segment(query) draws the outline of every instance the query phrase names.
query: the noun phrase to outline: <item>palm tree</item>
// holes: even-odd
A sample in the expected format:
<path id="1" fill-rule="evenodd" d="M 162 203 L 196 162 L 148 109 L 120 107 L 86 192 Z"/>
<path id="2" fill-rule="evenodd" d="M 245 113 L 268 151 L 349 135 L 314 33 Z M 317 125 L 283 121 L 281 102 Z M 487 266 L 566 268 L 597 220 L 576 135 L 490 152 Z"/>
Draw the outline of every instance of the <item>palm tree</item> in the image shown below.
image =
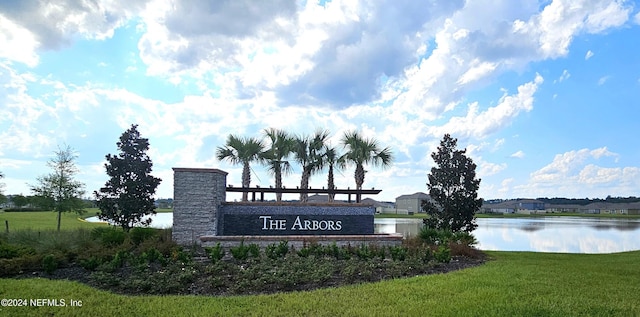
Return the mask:
<path id="1" fill-rule="evenodd" d="M 254 138 L 243 138 L 230 134 L 224 147 L 218 147 L 216 153 L 217 158 L 220 160 L 225 160 L 225 159 L 234 165 L 239 164 L 243 164 L 242 181 L 242 187 L 246 188 L 250 186 L 250 163 L 252 162 L 261 160 L 261 154 L 264 149 L 264 145 L 261 141 Z M 243 192 L 242 201 L 247 201 L 247 192 Z"/>
<path id="2" fill-rule="evenodd" d="M 291 165 L 287 159 L 289 155 L 294 151 L 295 141 L 290 135 L 284 131 L 272 128 L 263 130 L 264 135 L 270 140 L 270 148 L 263 152 L 262 156 L 264 165 L 266 164 L 270 173 L 274 175 L 275 179 L 275 188 L 279 189 L 282 188 L 282 174 L 286 175 L 291 172 Z M 282 193 L 276 193 L 276 200 L 281 202 Z"/>
<path id="3" fill-rule="evenodd" d="M 347 151 L 341 158 L 346 163 L 352 163 L 356 165 L 355 173 L 354 174 L 356 185 L 356 189 L 360 190 L 364 181 L 365 175 L 364 164 L 370 164 L 374 166 L 379 166 L 383 168 L 390 166 L 393 158 L 390 148 L 388 147 L 381 149 L 376 139 L 369 139 L 362 136 L 356 131 L 349 131 L 344 134 L 341 142 Z"/>
<path id="4" fill-rule="evenodd" d="M 325 130 L 317 130 L 313 136 L 302 136 L 296 137 L 295 142 L 296 144 L 294 152 L 296 161 L 302 166 L 302 172 L 300 189 L 308 189 L 309 180 L 312 174 L 317 172 L 323 168 L 324 161 L 323 159 L 325 147 L 325 144 L 329 136 L 329 132 Z M 307 202 L 308 194 L 306 193 L 300 193 L 300 202 Z"/>
<path id="5" fill-rule="evenodd" d="M 334 178 L 334 169 L 341 169 L 345 167 L 344 161 L 343 161 L 338 153 L 338 150 L 334 147 L 326 146 L 324 156 L 324 163 L 328 168 L 327 189 L 335 189 Z M 334 201 L 335 194 L 331 193 L 328 196 L 328 201 Z"/>

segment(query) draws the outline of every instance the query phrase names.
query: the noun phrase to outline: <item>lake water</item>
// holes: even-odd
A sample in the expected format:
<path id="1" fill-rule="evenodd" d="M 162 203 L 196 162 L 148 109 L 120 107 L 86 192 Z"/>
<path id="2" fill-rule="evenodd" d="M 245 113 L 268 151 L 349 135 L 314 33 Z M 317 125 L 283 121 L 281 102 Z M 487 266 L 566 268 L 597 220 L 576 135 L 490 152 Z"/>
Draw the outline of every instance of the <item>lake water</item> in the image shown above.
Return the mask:
<path id="1" fill-rule="evenodd" d="M 533 218 L 477 218 L 478 227 L 473 233 L 479 243 L 478 248 L 485 250 L 514 251 L 557 252 L 566 253 L 607 253 L 640 250 L 640 219 L 585 218 L 581 217 L 537 217 Z M 422 222 L 418 219 L 386 219 L 375 219 L 375 233 L 402 233 L 405 237 L 418 235 Z M 152 227 L 159 228 L 171 228 L 173 221 L 173 213 L 159 213 L 152 217 Z M 90 217 L 88 221 L 100 221 L 95 217 Z"/>

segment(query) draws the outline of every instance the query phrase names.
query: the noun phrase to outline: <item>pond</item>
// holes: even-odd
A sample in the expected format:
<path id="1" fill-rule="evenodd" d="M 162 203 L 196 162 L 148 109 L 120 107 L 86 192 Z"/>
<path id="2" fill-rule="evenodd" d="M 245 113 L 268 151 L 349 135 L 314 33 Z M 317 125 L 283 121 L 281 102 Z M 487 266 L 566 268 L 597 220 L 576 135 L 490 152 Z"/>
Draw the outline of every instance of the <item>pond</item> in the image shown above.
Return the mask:
<path id="1" fill-rule="evenodd" d="M 607 253 L 640 250 L 640 219 L 587 218 L 583 217 L 557 217 L 507 218 L 481 218 L 477 219 L 478 228 L 472 233 L 479 242 L 478 248 L 483 250 L 551 252 L 562 253 Z M 376 232 L 394 232 L 401 233 L 405 236 L 413 236 L 419 232 L 422 220 L 414 219 L 376 219 Z"/>
<path id="2" fill-rule="evenodd" d="M 478 227 L 473 233 L 479 242 L 478 247 L 483 250 L 514 251 L 554 252 L 569 253 L 607 253 L 640 250 L 640 219 L 622 219 L 575 217 L 534 217 L 530 218 L 477 218 Z M 402 219 L 383 218 L 375 220 L 375 233 L 400 233 L 407 237 L 417 235 L 423 222 L 419 219 Z M 152 217 L 152 227 L 159 228 L 171 228 L 173 221 L 173 213 L 159 213 Z M 99 221 L 96 217 L 91 217 L 86 221 L 94 222 Z"/>

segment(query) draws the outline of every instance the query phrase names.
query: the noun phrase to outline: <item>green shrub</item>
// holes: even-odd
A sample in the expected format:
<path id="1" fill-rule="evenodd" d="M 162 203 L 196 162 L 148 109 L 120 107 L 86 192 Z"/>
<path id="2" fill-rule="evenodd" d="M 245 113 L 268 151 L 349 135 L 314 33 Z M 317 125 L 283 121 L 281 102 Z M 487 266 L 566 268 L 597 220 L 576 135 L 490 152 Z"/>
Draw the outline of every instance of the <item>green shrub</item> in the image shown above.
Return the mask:
<path id="1" fill-rule="evenodd" d="M 23 256 L 24 255 L 32 255 L 36 253 L 35 249 L 28 247 L 17 246 L 8 244 L 9 243 L 0 242 L 0 259 L 9 259 Z"/>
<path id="2" fill-rule="evenodd" d="M 54 255 L 50 254 L 45 256 L 42 260 L 42 267 L 44 271 L 48 274 L 52 274 L 58 267 L 58 261 Z"/>
<path id="3" fill-rule="evenodd" d="M 437 250 L 434 253 L 434 259 L 439 262 L 442 263 L 446 263 L 450 262 L 451 258 L 450 248 L 446 245 L 439 245 Z"/>
<path id="4" fill-rule="evenodd" d="M 479 243 L 478 242 L 474 235 L 470 233 L 466 232 L 457 232 L 452 235 L 451 242 L 471 247 L 475 246 Z"/>
<path id="5" fill-rule="evenodd" d="M 325 247 L 325 249 L 324 254 L 332 256 L 337 259 L 339 260 L 343 260 L 350 259 L 351 255 L 347 247 L 338 247 L 336 243 L 334 242 L 330 245 Z"/>
<path id="6" fill-rule="evenodd" d="M 91 232 L 91 238 L 99 240 L 104 246 L 115 246 L 120 245 L 124 243 L 126 237 L 126 233 L 122 230 L 118 228 L 114 227 L 96 227 Z"/>
<path id="7" fill-rule="evenodd" d="M 92 256 L 88 258 L 80 259 L 79 262 L 80 266 L 87 270 L 92 271 L 96 270 L 103 262 L 100 258 L 95 256 Z"/>
<path id="8" fill-rule="evenodd" d="M 130 230 L 129 235 L 130 238 L 132 242 L 136 245 L 138 245 L 144 241 L 148 240 L 157 236 L 159 234 L 158 233 L 157 229 L 152 228 L 140 227 L 135 227 Z"/>
<path id="9" fill-rule="evenodd" d="M 388 250 L 390 250 L 390 254 L 392 259 L 395 261 L 404 261 L 406 258 L 408 253 L 408 249 L 406 247 L 402 246 L 393 246 Z"/>
<path id="10" fill-rule="evenodd" d="M 115 268 L 118 268 L 123 267 L 126 261 L 130 256 L 130 252 L 123 250 L 119 250 L 115 255 L 111 261 L 111 265 Z"/>
<path id="11" fill-rule="evenodd" d="M 440 230 L 423 226 L 419 233 L 419 237 L 424 241 L 429 244 L 436 245 L 446 244 L 450 241 L 453 236 L 453 232 L 446 230 Z"/>
<path id="12" fill-rule="evenodd" d="M 224 257 L 225 253 L 224 249 L 222 248 L 220 243 L 217 243 L 215 247 L 205 247 L 205 250 L 209 258 L 211 259 L 212 263 L 215 263 L 219 261 Z"/>
<path id="13" fill-rule="evenodd" d="M 172 248 L 170 252 L 172 260 L 177 261 L 181 263 L 190 263 L 193 259 L 193 254 L 191 251 L 187 252 L 183 248 L 179 246 L 176 246 Z"/>
<path id="14" fill-rule="evenodd" d="M 375 255 L 373 251 L 367 244 L 362 244 L 354 250 L 356 256 L 360 259 L 367 260 L 373 258 Z"/>
<path id="15" fill-rule="evenodd" d="M 25 271 L 35 271 L 40 269 L 42 264 L 42 257 L 38 255 L 22 255 L 24 256 L 8 259 L 0 259 L 0 276 L 10 276 L 22 273 Z"/>
<path id="16" fill-rule="evenodd" d="M 151 248 L 141 254 L 140 256 L 140 260 L 147 263 L 160 263 L 164 265 L 166 262 L 165 258 L 161 252 L 154 248 Z"/>
<path id="17" fill-rule="evenodd" d="M 271 244 L 266 247 L 265 252 L 265 253 L 269 258 L 274 259 L 281 258 L 285 257 L 289 250 L 288 242 L 286 241 L 281 241 L 280 243 L 276 244 Z"/>
<path id="18" fill-rule="evenodd" d="M 258 258 L 260 255 L 260 247 L 256 244 L 250 244 L 248 247 L 248 252 L 250 256 L 254 258 Z"/>
<path id="19" fill-rule="evenodd" d="M 313 250 L 309 247 L 307 247 L 305 246 L 296 252 L 299 257 L 306 258 L 313 254 Z"/>
<path id="20" fill-rule="evenodd" d="M 249 254 L 249 247 L 244 244 L 244 241 L 241 241 L 240 245 L 233 247 L 230 248 L 230 251 L 234 259 L 238 260 L 243 261 L 247 259 Z"/>

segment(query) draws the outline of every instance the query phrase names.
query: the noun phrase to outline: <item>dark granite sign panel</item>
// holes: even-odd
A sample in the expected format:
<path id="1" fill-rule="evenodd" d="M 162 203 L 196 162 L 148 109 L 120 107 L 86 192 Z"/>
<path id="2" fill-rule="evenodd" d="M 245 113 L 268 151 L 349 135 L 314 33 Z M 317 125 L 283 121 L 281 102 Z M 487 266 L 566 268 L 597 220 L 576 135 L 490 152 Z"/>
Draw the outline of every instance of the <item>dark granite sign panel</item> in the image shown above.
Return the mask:
<path id="1" fill-rule="evenodd" d="M 374 234 L 374 221 L 373 216 L 363 215 L 307 215 L 265 214 L 261 215 L 251 214 L 226 214 L 224 218 L 223 231 L 224 235 L 347 235 L 370 234 Z"/>
<path id="2" fill-rule="evenodd" d="M 220 214 L 219 228 L 222 235 L 350 235 L 368 235 L 374 233 L 374 218 L 375 208 L 363 206 L 335 206 L 331 207 L 321 206 L 292 206 L 224 205 Z"/>

